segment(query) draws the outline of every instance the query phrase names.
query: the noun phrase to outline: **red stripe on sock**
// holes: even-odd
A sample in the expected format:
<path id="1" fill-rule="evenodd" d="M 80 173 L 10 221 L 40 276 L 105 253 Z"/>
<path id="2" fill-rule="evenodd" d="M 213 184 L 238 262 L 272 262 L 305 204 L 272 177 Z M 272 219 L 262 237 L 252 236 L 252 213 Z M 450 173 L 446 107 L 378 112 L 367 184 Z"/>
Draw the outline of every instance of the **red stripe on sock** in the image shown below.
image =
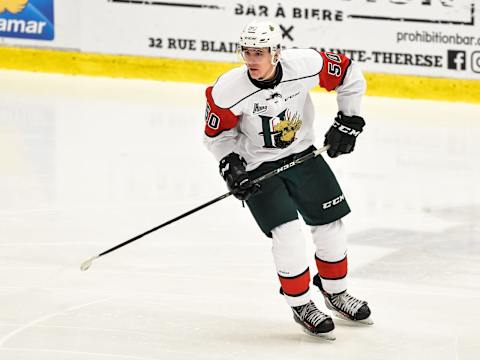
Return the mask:
<path id="1" fill-rule="evenodd" d="M 330 262 L 324 261 L 315 256 L 316 263 L 319 274 L 321 278 L 332 280 L 340 279 L 346 277 L 348 270 L 348 264 L 347 257 L 339 261 L 335 262 Z"/>
<path id="2" fill-rule="evenodd" d="M 308 291 L 309 287 L 310 279 L 310 273 L 308 267 L 303 273 L 293 277 L 285 277 L 278 275 L 281 285 L 283 291 L 286 295 L 293 296 L 298 296 L 303 294 Z"/>

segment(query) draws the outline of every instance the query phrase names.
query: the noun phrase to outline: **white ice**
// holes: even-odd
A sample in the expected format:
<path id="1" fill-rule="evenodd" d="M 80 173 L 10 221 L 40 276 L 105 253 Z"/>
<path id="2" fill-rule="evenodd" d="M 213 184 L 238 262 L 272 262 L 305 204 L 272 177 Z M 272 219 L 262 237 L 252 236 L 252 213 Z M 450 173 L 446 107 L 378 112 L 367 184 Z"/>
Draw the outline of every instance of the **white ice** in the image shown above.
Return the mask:
<path id="1" fill-rule="evenodd" d="M 80 262 L 226 192 L 213 156 L 203 147 L 204 85 L 65 76 L 2 71 L 0 75 L 0 360 L 17 360 L 290 359 L 381 359 L 450 359 L 475 360 L 480 358 L 480 144 L 480 105 L 366 97 L 362 112 L 368 123 L 353 154 L 328 161 L 340 181 L 353 212 L 344 219 L 349 231 L 350 293 L 369 301 L 375 322 L 372 327 L 356 326 L 336 320 L 336 342 L 326 343 L 304 335 L 292 319 L 291 312 L 280 294 L 270 251 L 270 240 L 262 236 L 247 209 L 231 197 L 96 260 L 88 272 L 79 271 Z M 335 95 L 314 93 L 318 124 L 318 146 L 336 111 Z M 318 293 L 314 293 L 317 304 L 327 312 Z"/>

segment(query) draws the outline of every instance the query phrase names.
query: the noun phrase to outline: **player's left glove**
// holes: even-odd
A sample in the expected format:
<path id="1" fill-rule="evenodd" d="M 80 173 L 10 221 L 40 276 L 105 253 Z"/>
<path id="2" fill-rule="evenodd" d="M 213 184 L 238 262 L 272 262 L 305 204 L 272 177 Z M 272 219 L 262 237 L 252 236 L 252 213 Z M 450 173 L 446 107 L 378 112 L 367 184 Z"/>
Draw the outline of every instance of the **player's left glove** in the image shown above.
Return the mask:
<path id="1" fill-rule="evenodd" d="M 365 122 L 363 118 L 359 116 L 346 116 L 340 111 L 334 121 L 334 123 L 330 128 L 325 135 L 324 145 L 330 145 L 330 147 L 327 151 L 327 153 L 330 157 L 334 158 L 342 154 L 346 154 L 352 152 L 355 146 L 356 138 L 362 131 L 363 127 L 365 126 Z"/>
<path id="2" fill-rule="evenodd" d="M 239 155 L 232 152 L 220 160 L 219 169 L 221 175 L 226 182 L 228 188 L 236 198 L 243 201 L 248 199 L 259 190 L 260 186 L 259 184 L 254 184 L 250 179 L 245 167 L 246 163 L 244 159 Z"/>

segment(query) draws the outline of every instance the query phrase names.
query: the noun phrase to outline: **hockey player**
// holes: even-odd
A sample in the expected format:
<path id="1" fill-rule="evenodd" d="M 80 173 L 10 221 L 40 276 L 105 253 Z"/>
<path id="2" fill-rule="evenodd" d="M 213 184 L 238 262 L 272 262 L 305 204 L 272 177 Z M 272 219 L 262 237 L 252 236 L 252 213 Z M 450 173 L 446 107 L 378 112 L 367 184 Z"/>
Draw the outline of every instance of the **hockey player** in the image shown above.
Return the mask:
<path id="1" fill-rule="evenodd" d="M 301 325 L 307 333 L 333 340 L 332 332 L 334 324 L 330 316 L 318 310 L 311 298 L 309 261 L 306 255 L 306 242 L 303 236 L 298 212 L 310 227 L 316 249 L 315 257 L 318 274 L 313 277 L 313 284 L 321 290 L 328 308 L 341 317 L 358 322 L 370 323 L 370 310 L 366 302 L 347 294 L 347 270 L 346 235 L 341 218 L 349 213 L 350 209 L 332 171 L 322 157 L 318 156 L 262 182 L 260 189 L 250 181 L 260 176 L 314 150 L 314 109 L 308 90 L 319 85 L 329 91 L 336 90 L 339 111 L 325 137 L 325 144 L 329 144 L 328 155 L 333 158 L 353 151 L 357 135 L 361 133 L 365 123 L 360 115 L 360 104 L 366 85 L 358 66 L 344 55 L 316 51 L 312 49 L 290 49 L 282 51 L 278 25 L 270 22 L 252 22 L 245 27 L 240 37 L 240 50 L 245 64 L 222 75 L 215 84 L 206 89 L 207 104 L 204 142 L 219 162 L 220 173 L 235 197 L 246 202 L 259 227 L 272 241 L 272 252 L 281 286 L 280 291 L 292 309 L 295 321 Z"/>

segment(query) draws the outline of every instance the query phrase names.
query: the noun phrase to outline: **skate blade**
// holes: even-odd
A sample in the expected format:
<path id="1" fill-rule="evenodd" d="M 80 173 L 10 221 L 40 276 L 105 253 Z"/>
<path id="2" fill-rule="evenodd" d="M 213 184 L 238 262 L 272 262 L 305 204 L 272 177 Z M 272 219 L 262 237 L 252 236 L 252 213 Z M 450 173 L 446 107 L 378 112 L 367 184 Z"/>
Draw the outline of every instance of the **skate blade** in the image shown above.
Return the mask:
<path id="1" fill-rule="evenodd" d="M 329 341 L 333 341 L 337 339 L 336 338 L 333 333 L 333 330 L 329 332 L 325 333 L 314 333 L 302 327 L 302 331 L 306 334 L 317 339 Z"/>
<path id="2" fill-rule="evenodd" d="M 372 325 L 374 324 L 373 320 L 369 317 L 365 319 L 361 320 L 353 320 L 338 312 L 332 310 L 334 316 L 340 319 L 348 321 L 350 323 L 355 324 L 368 325 Z"/>

